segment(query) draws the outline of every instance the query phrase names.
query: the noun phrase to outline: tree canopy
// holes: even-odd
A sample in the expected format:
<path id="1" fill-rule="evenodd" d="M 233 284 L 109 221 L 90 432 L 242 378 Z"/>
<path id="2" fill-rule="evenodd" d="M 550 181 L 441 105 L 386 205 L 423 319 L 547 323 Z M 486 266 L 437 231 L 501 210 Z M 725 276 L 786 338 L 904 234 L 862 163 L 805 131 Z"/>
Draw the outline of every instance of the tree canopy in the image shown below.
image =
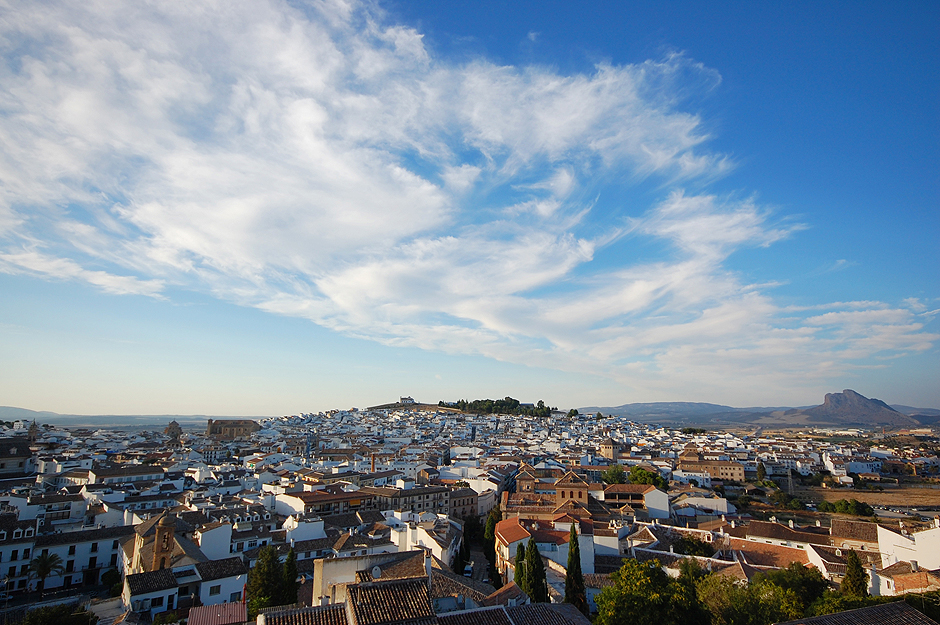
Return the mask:
<path id="1" fill-rule="evenodd" d="M 540 399 L 535 406 L 524 406 L 517 400 L 508 396 L 501 400 L 481 399 L 470 401 L 463 399 L 451 403 L 440 401 L 439 406 L 453 406 L 464 412 L 468 412 L 480 414 L 506 414 L 548 417 L 553 409 L 549 407 Z"/>
<path id="2" fill-rule="evenodd" d="M 817 505 L 817 510 L 821 512 L 833 512 L 852 515 L 869 517 L 874 515 L 874 509 L 869 505 L 854 499 L 847 500 L 843 499 L 833 502 L 824 501 Z"/>
<path id="3" fill-rule="evenodd" d="M 670 578 L 663 570 L 658 560 L 643 562 L 627 559 L 621 569 L 611 574 L 612 586 L 603 589 L 595 599 L 599 611 L 596 623 L 600 625 L 675 625 L 702 622 L 701 606 L 696 595 L 694 584 Z"/>
<path id="4" fill-rule="evenodd" d="M 846 572 L 841 584 L 841 591 L 843 595 L 854 597 L 864 597 L 868 596 L 868 575 L 862 565 L 857 553 L 851 549 L 846 557 Z"/>
<path id="5" fill-rule="evenodd" d="M 589 611 L 587 601 L 585 584 L 581 566 L 581 561 L 579 541 L 574 521 L 571 526 L 569 538 L 569 547 L 566 573 L 564 602 L 572 604 L 580 610 L 583 614 L 587 615 Z"/>
<path id="6" fill-rule="evenodd" d="M 61 557 L 54 553 L 40 553 L 33 558 L 30 562 L 29 567 L 30 572 L 36 576 L 39 580 L 38 589 L 41 596 L 46 578 L 54 574 L 60 574 L 64 571 L 65 567 Z"/>
<path id="7" fill-rule="evenodd" d="M 526 575 L 530 588 L 530 592 L 527 592 L 534 603 L 544 603 L 549 601 L 546 572 L 536 542 L 533 537 L 529 539 L 527 548 L 525 561 L 527 570 Z"/>
<path id="8" fill-rule="evenodd" d="M 604 483 L 611 484 L 622 484 L 626 482 L 626 473 L 622 465 L 616 464 L 611 466 L 602 472 L 601 478 Z"/>
<path id="9" fill-rule="evenodd" d="M 630 468 L 629 477 L 629 482 L 633 484 L 651 484 L 662 490 L 667 490 L 667 482 L 660 474 L 649 471 L 638 466 L 634 466 Z"/>
<path id="10" fill-rule="evenodd" d="M 291 547 L 283 566 L 279 560 L 276 549 L 269 544 L 260 550 L 255 566 L 249 572 L 247 588 L 247 596 L 249 604 L 249 615 L 256 615 L 260 609 L 272 606 L 296 604 L 298 589 L 296 555 Z"/>

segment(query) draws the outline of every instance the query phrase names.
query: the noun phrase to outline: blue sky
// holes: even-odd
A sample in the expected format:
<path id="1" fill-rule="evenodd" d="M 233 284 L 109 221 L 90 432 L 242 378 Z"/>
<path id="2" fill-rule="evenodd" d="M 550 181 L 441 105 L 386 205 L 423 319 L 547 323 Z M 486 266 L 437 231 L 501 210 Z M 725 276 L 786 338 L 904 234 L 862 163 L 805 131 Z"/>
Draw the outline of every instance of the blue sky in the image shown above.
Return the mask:
<path id="1" fill-rule="evenodd" d="M 940 408 L 939 240 L 940 8 L 934 3 L 334 2 L 116 3 L 14 3 L 3 8 L 0 73 L 0 404 L 77 414 L 281 414 L 384 402 L 406 394 L 425 400 L 510 396 L 565 407 L 647 401 L 705 401 L 739 406 L 820 404 L 823 394 L 847 388 L 894 403 Z"/>

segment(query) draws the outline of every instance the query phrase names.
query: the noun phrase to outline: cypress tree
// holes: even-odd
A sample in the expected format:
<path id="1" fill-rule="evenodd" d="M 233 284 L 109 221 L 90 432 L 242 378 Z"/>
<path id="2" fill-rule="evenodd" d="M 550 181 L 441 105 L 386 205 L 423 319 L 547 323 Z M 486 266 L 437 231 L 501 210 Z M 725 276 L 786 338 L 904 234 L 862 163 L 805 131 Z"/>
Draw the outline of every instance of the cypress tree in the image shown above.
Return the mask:
<path id="1" fill-rule="evenodd" d="M 533 602 L 537 603 L 542 602 L 548 602 L 547 580 L 543 562 L 539 553 L 534 535 L 529 541 L 526 552 L 527 576 L 531 591 L 528 593 Z"/>
<path id="2" fill-rule="evenodd" d="M 584 578 L 582 573 L 579 543 L 574 521 L 571 526 L 569 538 L 569 546 L 567 568 L 566 574 L 564 603 L 569 603 L 575 606 L 584 614 L 588 614 L 588 608 Z"/>
<path id="3" fill-rule="evenodd" d="M 283 570 L 274 547 L 269 545 L 260 550 L 256 563 L 249 573 L 247 588 L 247 594 L 249 601 L 249 612 L 256 614 L 258 609 L 277 604 L 281 597 L 280 589 L 283 578 Z"/>
<path id="4" fill-rule="evenodd" d="M 517 547 L 517 551 L 515 559 L 515 564 L 514 581 L 518 587 L 528 594 L 526 574 L 526 549 L 524 544 L 520 543 Z"/>
<path id="5" fill-rule="evenodd" d="M 846 572 L 840 588 L 842 595 L 856 597 L 864 597 L 868 596 L 868 575 L 863 568 L 857 553 L 852 549 L 846 557 Z"/>
<path id="6" fill-rule="evenodd" d="M 289 605 L 297 603 L 297 594 L 299 585 L 297 581 L 298 573 L 296 555 L 293 548 L 291 548 L 283 566 L 283 581 L 280 589 L 281 593 L 280 602 L 281 605 Z"/>
<path id="7" fill-rule="evenodd" d="M 764 481 L 766 477 L 766 470 L 763 462 L 759 462 L 757 468 L 757 478 L 758 482 Z"/>

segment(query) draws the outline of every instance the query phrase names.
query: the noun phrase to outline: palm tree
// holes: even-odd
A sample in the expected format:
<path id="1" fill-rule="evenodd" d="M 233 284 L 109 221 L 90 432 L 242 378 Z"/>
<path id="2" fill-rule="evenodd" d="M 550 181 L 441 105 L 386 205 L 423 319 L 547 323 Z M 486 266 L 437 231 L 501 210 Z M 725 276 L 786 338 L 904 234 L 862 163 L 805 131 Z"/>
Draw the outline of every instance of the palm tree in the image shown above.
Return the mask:
<path id="1" fill-rule="evenodd" d="M 64 570 L 64 565 L 60 556 L 53 553 L 43 552 L 32 559 L 29 566 L 30 572 L 34 575 L 39 578 L 38 590 L 41 598 L 44 587 L 44 583 L 46 578 L 53 574 L 60 575 Z"/>

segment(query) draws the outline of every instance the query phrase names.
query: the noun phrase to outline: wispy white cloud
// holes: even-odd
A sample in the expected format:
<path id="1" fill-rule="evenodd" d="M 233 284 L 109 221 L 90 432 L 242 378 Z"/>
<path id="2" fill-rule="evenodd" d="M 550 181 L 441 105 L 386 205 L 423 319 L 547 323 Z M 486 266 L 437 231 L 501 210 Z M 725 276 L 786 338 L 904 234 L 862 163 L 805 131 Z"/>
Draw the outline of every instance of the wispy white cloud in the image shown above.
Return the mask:
<path id="1" fill-rule="evenodd" d="M 864 359 L 927 349 L 938 339 L 913 317 L 916 306 L 868 302 L 779 306 L 772 297 L 773 286 L 746 284 L 724 261 L 741 248 L 775 245 L 804 227 L 777 217 L 754 200 L 685 191 L 731 172 L 734 160 L 710 150 L 702 120 L 684 104 L 721 83 L 718 73 L 678 53 L 636 65 L 599 65 L 590 73 L 565 75 L 549 68 L 500 66 L 481 59 L 462 64 L 431 56 L 419 31 L 391 22 L 371 4 L 323 1 L 302 6 L 273 0 L 206 5 L 22 4 L 2 22 L 0 117 L 0 270 L 89 282 L 108 292 L 160 296 L 170 284 L 279 314 L 303 317 L 339 332 L 382 342 L 612 376 L 635 389 L 655 394 L 670 386 L 718 391 L 765 382 L 794 387 L 849 371 Z M 645 206 L 629 195 L 614 201 L 631 184 L 650 178 L 663 189 L 663 201 Z M 665 245 L 666 253 L 651 255 L 649 241 Z"/>

